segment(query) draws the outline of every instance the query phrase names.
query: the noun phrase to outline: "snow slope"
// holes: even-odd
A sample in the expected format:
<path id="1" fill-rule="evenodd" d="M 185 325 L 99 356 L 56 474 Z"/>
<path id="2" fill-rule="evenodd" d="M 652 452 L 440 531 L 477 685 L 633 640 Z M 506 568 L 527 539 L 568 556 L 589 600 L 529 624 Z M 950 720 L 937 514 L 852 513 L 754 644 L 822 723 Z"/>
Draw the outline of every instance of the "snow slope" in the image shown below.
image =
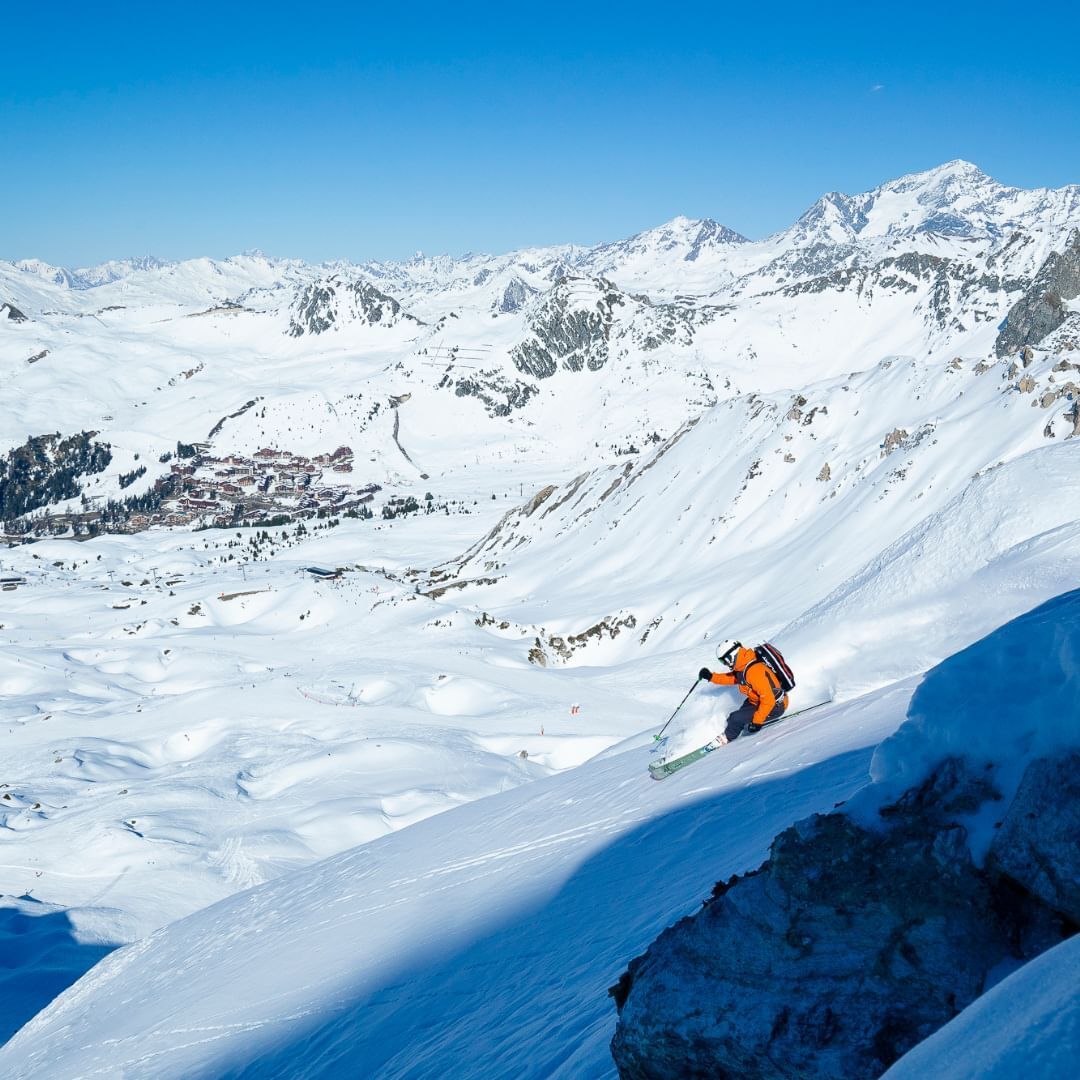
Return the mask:
<path id="1" fill-rule="evenodd" d="M 634 950 L 643 947 L 673 916 L 694 906 L 717 879 L 760 862 L 774 833 L 797 818 L 847 797 L 865 780 L 871 745 L 899 723 L 911 686 L 896 688 L 817 720 L 769 735 L 659 785 L 647 777 L 650 742 L 643 738 L 600 761 L 452 811 L 199 912 L 108 958 L 0 1052 L 0 1069 L 12 1076 L 104 1075 L 309 1077 L 352 1074 L 378 1077 L 607 1076 L 614 1072 L 607 1050 L 615 1013 L 604 993 Z"/>
<path id="2" fill-rule="evenodd" d="M 651 453 L 617 467 L 595 470 L 550 489 L 543 500 L 514 509 L 480 542 L 444 567 L 462 582 L 495 575 L 497 582 L 461 593 L 497 617 L 531 620 L 561 634 L 575 634 L 615 612 L 636 617 L 636 631 L 583 649 L 579 663 L 624 661 L 641 653 L 641 632 L 649 626 L 648 648 L 689 648 L 717 626 L 740 624 L 747 636 L 774 634 L 796 615 L 820 603 L 831 604 L 854 651 L 885 640 L 877 614 L 863 632 L 852 619 L 854 607 L 871 612 L 906 593 L 917 621 L 936 606 L 951 613 L 965 607 L 956 600 L 977 574 L 990 582 L 995 560 L 1023 543 L 1064 589 L 1076 573 L 1077 443 L 1045 439 L 1046 415 L 1007 378 L 1007 363 L 977 375 L 974 368 L 939 368 L 896 360 L 848 380 L 805 388 L 799 408 L 793 395 L 753 396 L 718 405 Z M 916 624 L 894 630 L 909 639 L 906 664 L 891 665 L 891 678 L 921 670 L 942 656 L 937 641 L 928 653 L 919 649 Z M 983 590 L 979 603 L 992 604 L 1009 586 Z M 1030 369 L 1047 378 L 1053 356 Z M 999 612 L 1003 618 L 1017 610 L 1006 601 Z M 837 650 L 838 667 L 851 654 Z M 890 664 L 882 656 L 868 667 Z"/>
<path id="3" fill-rule="evenodd" d="M 376 1076 L 609 1076 L 614 1069 L 606 1052 L 615 1016 L 604 994 L 628 955 L 707 892 L 713 881 L 756 866 L 783 825 L 859 792 L 855 806 L 879 805 L 894 793 L 888 778 L 866 787 L 870 746 L 897 725 L 914 686 L 911 680 L 738 743 L 660 785 L 641 772 L 651 748 L 647 738 L 634 739 L 576 770 L 477 802 L 222 902 L 109 957 L 0 1051 L 0 1064 L 18 1076 L 148 1074 L 163 1076 L 321 1077 L 347 1070 Z M 1004 720 L 1025 761 L 1041 752 L 1028 736 L 1043 724 L 1041 709 L 1076 708 L 1075 644 L 1080 633 L 1080 594 L 1072 592 L 1022 617 L 937 668 L 917 691 L 911 718 L 882 760 L 911 764 L 896 746 L 916 739 L 924 762 L 965 740 L 977 755 L 986 714 L 981 699 L 951 692 L 976 669 L 987 694 L 1001 698 L 1011 690 L 1009 671 L 984 661 L 1029 647 L 1050 696 Z M 1080 722 L 1058 728 L 1056 745 L 1080 745 Z M 1046 1003 L 1036 1000 L 1029 1012 L 1045 1016 Z M 999 745 L 1010 769 L 1018 756 Z"/>

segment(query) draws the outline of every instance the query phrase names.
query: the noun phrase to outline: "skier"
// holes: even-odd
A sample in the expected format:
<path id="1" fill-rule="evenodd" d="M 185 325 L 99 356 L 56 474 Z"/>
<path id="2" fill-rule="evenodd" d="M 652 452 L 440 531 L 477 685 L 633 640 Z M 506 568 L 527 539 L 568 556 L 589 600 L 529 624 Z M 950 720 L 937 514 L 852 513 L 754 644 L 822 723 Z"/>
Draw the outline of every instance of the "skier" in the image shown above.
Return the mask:
<path id="1" fill-rule="evenodd" d="M 730 669 L 730 673 L 714 673 L 704 666 L 699 673 L 699 679 L 721 686 L 736 686 L 747 699 L 742 705 L 728 716 L 724 732 L 717 737 L 717 742 L 722 745 L 744 734 L 756 734 L 766 723 L 779 719 L 788 707 L 788 698 L 779 678 L 766 662 L 752 649 L 745 648 L 738 640 L 727 640 L 717 647 L 717 656 L 720 662 Z"/>

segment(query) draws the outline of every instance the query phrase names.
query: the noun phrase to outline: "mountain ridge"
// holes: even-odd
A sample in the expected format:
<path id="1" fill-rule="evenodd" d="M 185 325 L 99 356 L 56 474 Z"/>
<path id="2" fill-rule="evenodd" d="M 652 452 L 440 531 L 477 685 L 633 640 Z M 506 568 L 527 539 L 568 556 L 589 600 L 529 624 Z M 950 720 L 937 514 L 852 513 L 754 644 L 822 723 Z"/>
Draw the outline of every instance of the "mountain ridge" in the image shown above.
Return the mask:
<path id="1" fill-rule="evenodd" d="M 426 255 L 420 252 L 405 260 L 330 260 L 318 263 L 250 251 L 220 259 L 198 257 L 182 260 L 162 260 L 152 255 L 110 260 L 79 268 L 58 267 L 37 259 L 24 259 L 7 265 L 62 287 L 80 290 L 98 288 L 134 275 L 198 263 L 214 266 L 253 258 L 271 265 L 297 265 L 320 271 L 358 270 L 380 276 L 419 272 L 425 277 L 443 277 L 461 268 L 498 263 L 549 263 L 559 259 L 593 273 L 609 269 L 612 259 L 646 251 L 686 248 L 681 257 L 692 263 L 708 248 L 762 244 L 779 241 L 807 245 L 824 241 L 845 242 L 862 235 L 910 235 L 919 231 L 947 236 L 972 236 L 977 232 L 998 237 L 1009 227 L 1022 227 L 1022 218 L 1051 212 L 1074 216 L 1080 209 L 1080 184 L 1026 189 L 1002 185 L 969 161 L 956 159 L 933 168 L 900 176 L 854 196 L 837 191 L 827 192 L 803 212 L 793 224 L 755 242 L 711 218 L 694 219 L 681 215 L 623 239 L 586 246 L 571 243 L 517 248 L 503 254 L 477 253 Z M 880 226 L 871 219 L 881 200 L 912 195 L 915 203 L 930 210 L 913 224 Z M 955 208 L 958 200 L 966 202 L 963 213 L 944 214 L 945 207 Z"/>

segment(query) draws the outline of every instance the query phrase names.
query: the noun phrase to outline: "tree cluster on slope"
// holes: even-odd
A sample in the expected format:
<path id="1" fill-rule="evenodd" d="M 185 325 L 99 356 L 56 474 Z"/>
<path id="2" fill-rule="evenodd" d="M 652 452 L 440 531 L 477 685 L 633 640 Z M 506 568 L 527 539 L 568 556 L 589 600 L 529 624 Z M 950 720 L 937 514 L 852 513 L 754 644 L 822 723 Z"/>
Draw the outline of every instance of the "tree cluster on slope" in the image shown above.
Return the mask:
<path id="1" fill-rule="evenodd" d="M 30 437 L 24 444 L 11 450 L 0 459 L 0 520 L 9 523 L 27 513 L 80 495 L 83 489 L 79 477 L 102 472 L 112 461 L 111 445 L 94 441 L 95 432 L 82 432 L 65 438 L 58 433 Z"/>

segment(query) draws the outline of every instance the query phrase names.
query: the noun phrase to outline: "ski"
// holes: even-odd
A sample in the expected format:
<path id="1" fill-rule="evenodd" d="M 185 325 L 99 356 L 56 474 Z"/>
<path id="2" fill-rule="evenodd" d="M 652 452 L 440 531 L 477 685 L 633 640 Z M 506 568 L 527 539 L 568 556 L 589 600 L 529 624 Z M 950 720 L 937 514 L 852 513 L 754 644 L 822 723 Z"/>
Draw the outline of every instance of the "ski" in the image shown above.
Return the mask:
<path id="1" fill-rule="evenodd" d="M 679 757 L 668 760 L 660 759 L 649 764 L 648 768 L 653 779 L 660 780 L 699 760 L 708 754 L 720 748 L 721 744 L 714 740 L 704 746 Z"/>
<path id="2" fill-rule="evenodd" d="M 650 763 L 648 769 L 653 779 L 660 780 L 701 759 L 726 744 L 715 739 L 703 746 L 682 756 L 670 760 L 662 758 Z M 765 726 L 771 726 L 782 721 L 791 719 L 831 703 L 832 699 L 828 700 L 792 713 L 782 715 L 771 721 L 767 721 Z"/>

